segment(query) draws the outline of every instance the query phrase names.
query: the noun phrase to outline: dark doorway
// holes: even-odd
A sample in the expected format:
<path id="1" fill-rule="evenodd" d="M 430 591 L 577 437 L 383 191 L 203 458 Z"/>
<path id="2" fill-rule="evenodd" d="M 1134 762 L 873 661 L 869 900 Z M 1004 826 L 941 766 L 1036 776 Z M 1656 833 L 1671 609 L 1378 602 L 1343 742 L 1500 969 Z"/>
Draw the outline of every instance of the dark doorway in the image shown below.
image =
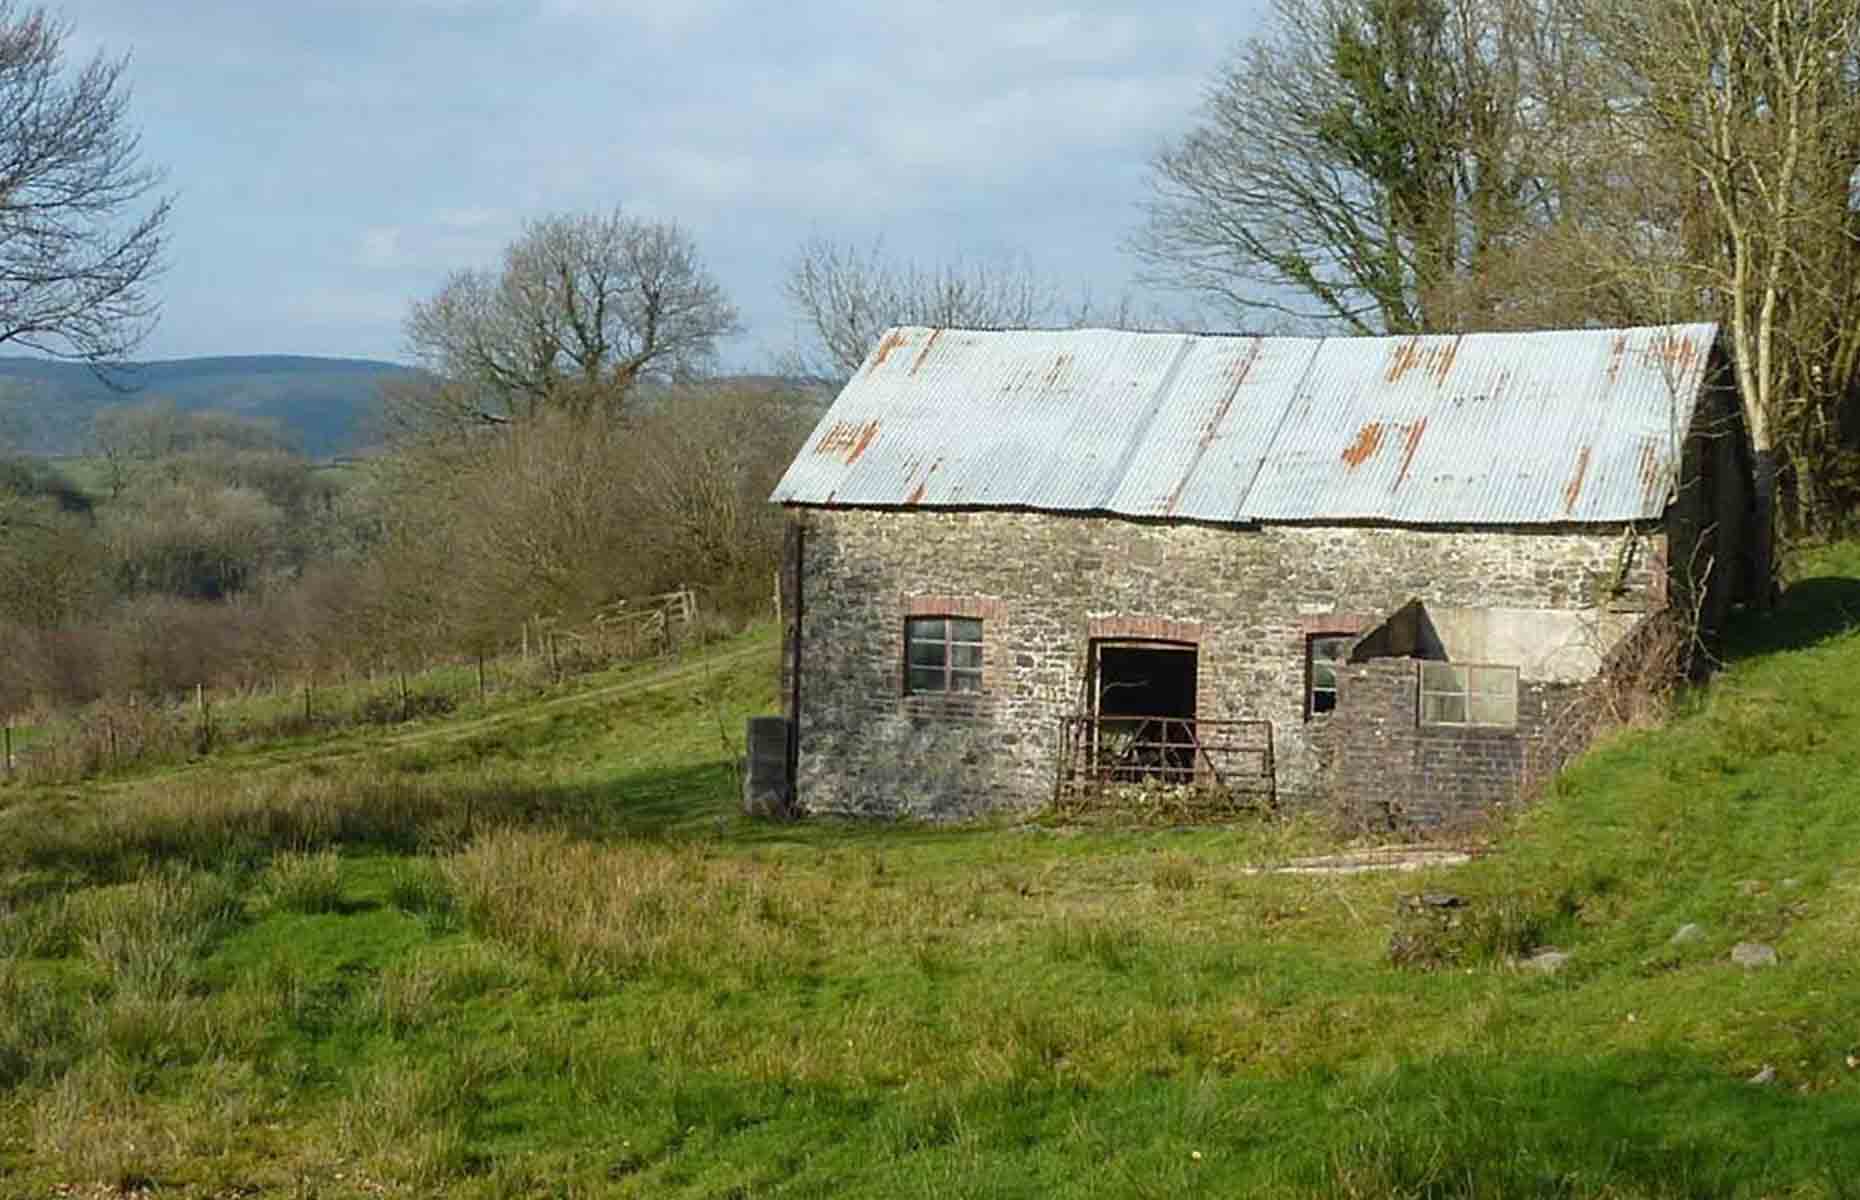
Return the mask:
<path id="1" fill-rule="evenodd" d="M 1094 759 L 1108 778 L 1129 781 L 1154 777 L 1177 783 L 1192 782 L 1196 773 L 1195 723 L 1198 656 L 1194 646 L 1166 643 L 1093 642 Z"/>
<path id="2" fill-rule="evenodd" d="M 1196 713 L 1197 657 L 1195 646 L 1162 643 L 1140 644 L 1095 642 L 1095 668 L 1097 715 L 1101 717 L 1154 717 L 1192 720 Z"/>

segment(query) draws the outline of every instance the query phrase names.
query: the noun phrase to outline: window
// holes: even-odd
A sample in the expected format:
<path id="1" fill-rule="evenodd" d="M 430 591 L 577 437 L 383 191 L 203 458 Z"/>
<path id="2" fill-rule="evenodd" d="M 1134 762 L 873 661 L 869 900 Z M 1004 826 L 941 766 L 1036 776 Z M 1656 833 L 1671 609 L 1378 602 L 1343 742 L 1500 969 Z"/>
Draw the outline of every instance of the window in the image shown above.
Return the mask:
<path id="1" fill-rule="evenodd" d="M 1516 727 L 1518 669 L 1511 667 L 1485 666 L 1463 666 L 1437 662 L 1422 662 L 1420 666 L 1420 722 L 1424 724 Z"/>
<path id="2" fill-rule="evenodd" d="M 1337 672 L 1345 662 L 1351 645 L 1356 639 L 1356 635 L 1318 635 L 1307 639 L 1307 675 L 1308 687 L 1306 717 L 1333 711 L 1337 703 Z"/>
<path id="3" fill-rule="evenodd" d="M 976 618 L 946 617 L 909 617 L 906 622 L 907 693 L 979 693 L 982 689 L 982 621 Z"/>

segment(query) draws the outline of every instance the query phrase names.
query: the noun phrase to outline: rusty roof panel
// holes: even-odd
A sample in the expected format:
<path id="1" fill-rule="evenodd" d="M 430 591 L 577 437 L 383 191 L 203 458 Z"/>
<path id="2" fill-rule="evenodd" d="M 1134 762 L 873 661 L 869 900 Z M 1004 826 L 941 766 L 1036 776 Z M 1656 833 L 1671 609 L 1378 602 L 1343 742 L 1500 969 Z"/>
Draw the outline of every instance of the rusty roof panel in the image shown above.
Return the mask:
<path id="1" fill-rule="evenodd" d="M 1646 485 L 1647 476 L 1664 480 L 1677 469 L 1680 444 L 1692 417 L 1716 327 L 1696 325 L 1655 328 L 1325 340 L 1293 397 L 1286 421 L 1247 499 L 1247 514 L 1258 520 L 1381 520 L 1412 524 L 1593 522 L 1654 517 L 1666 508 L 1666 488 Z"/>
<path id="2" fill-rule="evenodd" d="M 1192 337 L 1171 378 L 1163 385 L 1164 397 L 1128 457 L 1117 488 L 1105 508 L 1121 514 L 1150 517 L 1182 516 L 1205 520 L 1243 521 L 1246 493 L 1267 454 L 1283 414 L 1283 397 L 1307 368 L 1318 339 L 1240 337 Z"/>
<path id="3" fill-rule="evenodd" d="M 1308 339 L 1080 331 L 890 330 L 845 388 L 773 495 L 779 502 L 839 506 L 1009 507 L 1222 521 L 1362 519 L 1427 524 L 1593 522 L 1652 517 L 1662 511 L 1716 331 L 1710 324 L 1644 329 L 1422 337 Z"/>

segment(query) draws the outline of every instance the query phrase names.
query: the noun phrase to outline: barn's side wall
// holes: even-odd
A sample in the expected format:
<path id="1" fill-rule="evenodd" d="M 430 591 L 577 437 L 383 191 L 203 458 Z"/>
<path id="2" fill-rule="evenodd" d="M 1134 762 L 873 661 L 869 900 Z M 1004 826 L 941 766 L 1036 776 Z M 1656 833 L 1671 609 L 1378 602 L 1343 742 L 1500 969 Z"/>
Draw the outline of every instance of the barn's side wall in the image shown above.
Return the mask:
<path id="1" fill-rule="evenodd" d="M 1698 633 L 1705 647 L 1715 647 L 1736 604 L 1749 601 L 1768 585 L 1769 565 L 1754 563 L 1751 533 L 1753 519 L 1750 474 L 1743 422 L 1735 391 L 1717 382 L 1702 391 L 1692 430 L 1684 444 L 1679 476 L 1673 485 L 1665 523 L 1670 553 L 1669 592 L 1678 611 L 1696 619 Z M 1714 365 L 1714 379 L 1728 375 L 1728 363 Z"/>
<path id="2" fill-rule="evenodd" d="M 1089 641 L 1093 634 L 1195 642 L 1199 648 L 1198 716 L 1268 720 L 1274 725 L 1282 803 L 1329 800 L 1322 760 L 1328 717 L 1305 719 L 1305 647 L 1312 634 L 1367 632 L 1411 599 L 1446 610 L 1498 610 L 1508 623 L 1539 621 L 1562 637 L 1586 630 L 1587 645 L 1571 644 L 1536 668 L 1538 674 L 1576 675 L 1638 616 L 1665 603 L 1665 534 L 1626 527 L 1515 531 L 1276 526 L 1248 530 L 1016 511 L 797 510 L 800 600 L 784 660 L 801 664 L 788 704 L 796 723 L 797 803 L 805 812 L 946 818 L 1039 807 L 1053 796 L 1061 719 L 1084 710 Z M 903 694 L 904 617 L 943 609 L 984 619 L 984 693 L 946 698 Z"/>

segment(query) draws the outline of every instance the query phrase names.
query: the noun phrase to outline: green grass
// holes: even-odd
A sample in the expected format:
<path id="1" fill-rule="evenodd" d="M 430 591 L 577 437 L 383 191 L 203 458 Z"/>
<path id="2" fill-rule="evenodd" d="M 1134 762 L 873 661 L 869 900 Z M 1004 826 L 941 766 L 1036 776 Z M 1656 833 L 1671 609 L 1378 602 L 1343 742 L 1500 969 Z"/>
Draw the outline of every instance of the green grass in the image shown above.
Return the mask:
<path id="1" fill-rule="evenodd" d="M 750 823 L 734 813 L 743 718 L 777 708 L 774 643 L 767 630 L 683 664 L 680 675 L 421 728 L 272 746 L 110 785 L 0 792 L 0 1194 L 46 1195 L 62 1184 L 154 1185 L 165 1195 L 758 1196 L 1844 1196 L 1859 1190 L 1860 1043 L 1860 633 L 1860 547 L 1810 557 L 1782 612 L 1743 631 L 1710 693 L 1687 697 L 1670 727 L 1617 734 L 1495 834 L 1492 853 L 1468 866 L 1416 875 L 1273 876 L 1246 869 L 1315 848 L 1324 832 L 1309 822 L 1180 830 Z M 1462 926 L 1435 936 L 1437 969 L 1397 969 L 1388 956 L 1400 896 L 1447 889 L 1469 900 Z M 1548 942 L 1572 955 L 1559 975 L 1521 971 L 1512 956 Z M 1776 945 L 1782 965 L 1746 973 L 1727 957 L 1745 939 Z M 1671 944 L 1685 922 L 1704 936 Z"/>
<path id="2" fill-rule="evenodd" d="M 202 759 L 257 758 L 274 762 L 298 756 L 323 759 L 338 740 L 358 749 L 422 740 L 421 726 L 459 718 L 458 736 L 465 736 L 473 725 L 527 715 L 541 701 L 558 706 L 592 692 L 611 691 L 675 665 L 701 663 L 714 629 L 706 625 L 661 656 L 606 665 L 564 656 L 559 679 L 543 657 L 487 659 L 482 691 L 477 664 L 441 664 L 416 672 L 367 680 L 299 683 L 235 694 L 209 693 L 205 717 L 193 698 L 153 702 L 107 701 L 51 715 L 42 726 L 14 729 L 19 758 L 15 779 L 42 785 L 139 776 L 166 769 L 198 765 Z M 739 646 L 772 644 L 773 628 L 764 624 L 738 640 Z"/>

